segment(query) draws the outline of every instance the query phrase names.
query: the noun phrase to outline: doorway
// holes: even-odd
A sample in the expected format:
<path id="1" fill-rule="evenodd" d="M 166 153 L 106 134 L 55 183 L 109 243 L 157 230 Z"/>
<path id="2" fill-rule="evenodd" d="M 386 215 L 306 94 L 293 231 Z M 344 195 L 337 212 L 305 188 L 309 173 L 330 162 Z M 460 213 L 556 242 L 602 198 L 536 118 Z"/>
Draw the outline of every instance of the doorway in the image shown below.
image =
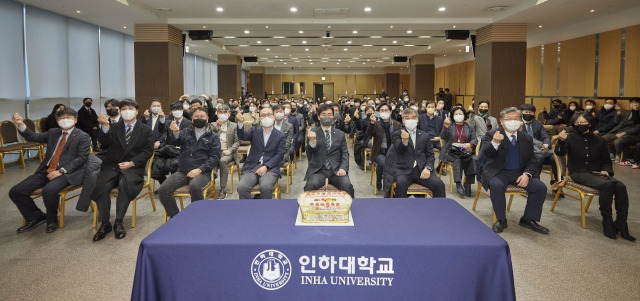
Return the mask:
<path id="1" fill-rule="evenodd" d="M 317 101 L 317 99 L 321 99 L 326 96 L 328 100 L 334 101 L 333 99 L 334 95 L 334 83 L 315 83 L 313 84 L 314 88 L 313 94 L 314 96 L 314 101 Z"/>

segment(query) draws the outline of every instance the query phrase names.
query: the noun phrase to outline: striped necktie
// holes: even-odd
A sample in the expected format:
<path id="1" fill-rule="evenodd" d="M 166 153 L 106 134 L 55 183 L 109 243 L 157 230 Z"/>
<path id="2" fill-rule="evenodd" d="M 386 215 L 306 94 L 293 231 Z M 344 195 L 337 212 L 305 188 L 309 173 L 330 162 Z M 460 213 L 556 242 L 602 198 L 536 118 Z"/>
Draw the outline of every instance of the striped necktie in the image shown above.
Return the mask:
<path id="1" fill-rule="evenodd" d="M 126 144 L 128 144 L 130 140 L 131 137 L 132 127 L 131 125 L 127 125 L 127 129 L 125 133 L 125 138 Z"/>

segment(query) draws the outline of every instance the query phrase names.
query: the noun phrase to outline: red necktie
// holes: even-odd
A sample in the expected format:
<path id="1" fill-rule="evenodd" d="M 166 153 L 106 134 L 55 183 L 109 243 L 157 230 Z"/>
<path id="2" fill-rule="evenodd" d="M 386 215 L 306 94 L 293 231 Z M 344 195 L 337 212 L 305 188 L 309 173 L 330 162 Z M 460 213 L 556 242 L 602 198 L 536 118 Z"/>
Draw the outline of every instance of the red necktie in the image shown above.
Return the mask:
<path id="1" fill-rule="evenodd" d="M 52 158 L 49 163 L 49 168 L 48 166 L 47 172 L 50 173 L 56 170 L 62 151 L 64 148 L 66 141 L 67 132 L 63 132 L 63 134 L 62 138 L 59 143 Z"/>

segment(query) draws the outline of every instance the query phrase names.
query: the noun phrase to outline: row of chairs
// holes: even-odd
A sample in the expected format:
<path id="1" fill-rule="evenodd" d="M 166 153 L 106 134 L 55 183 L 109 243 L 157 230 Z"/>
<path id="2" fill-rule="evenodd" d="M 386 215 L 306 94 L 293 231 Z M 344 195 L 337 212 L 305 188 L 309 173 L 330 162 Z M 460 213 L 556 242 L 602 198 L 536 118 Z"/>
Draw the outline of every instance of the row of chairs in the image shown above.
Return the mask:
<path id="1" fill-rule="evenodd" d="M 45 143 L 29 142 L 23 138 L 19 138 L 18 129 L 12 121 L 3 121 L 0 125 L 0 174 L 5 174 L 4 156 L 8 154 L 16 154 L 19 156 L 18 160 L 23 168 L 26 168 L 25 159 L 25 153 L 27 153 L 31 150 L 37 150 L 37 157 L 41 163 L 44 158 L 44 149 Z M 24 119 L 24 123 L 31 131 L 36 132 L 36 125 L 34 121 L 30 119 Z M 45 120 L 41 118 L 42 119 L 38 120 L 39 125 L 43 124 Z"/>

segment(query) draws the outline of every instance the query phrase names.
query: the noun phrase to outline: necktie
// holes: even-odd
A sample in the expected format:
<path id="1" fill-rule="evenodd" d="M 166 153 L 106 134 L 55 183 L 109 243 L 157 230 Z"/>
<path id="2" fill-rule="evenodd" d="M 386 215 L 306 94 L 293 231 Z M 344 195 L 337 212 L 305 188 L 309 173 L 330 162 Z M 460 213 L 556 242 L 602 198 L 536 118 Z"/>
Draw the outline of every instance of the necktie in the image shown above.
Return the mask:
<path id="1" fill-rule="evenodd" d="M 180 121 L 177 121 L 176 124 L 179 128 L 180 125 Z"/>
<path id="2" fill-rule="evenodd" d="M 49 162 L 47 172 L 50 173 L 56 170 L 62 151 L 63 150 L 66 143 L 66 137 L 68 133 L 66 132 L 61 133 L 63 134 L 62 138 L 59 143 L 52 158 Z"/>
<path id="3" fill-rule="evenodd" d="M 131 125 L 127 125 L 127 129 L 125 133 L 125 138 L 126 144 L 128 144 L 130 140 L 131 137 L 132 127 Z"/>
<path id="4" fill-rule="evenodd" d="M 533 137 L 533 133 L 532 130 L 531 125 L 530 123 L 526 123 L 527 133 L 531 136 Z"/>
<path id="5" fill-rule="evenodd" d="M 152 130 L 154 130 L 155 126 L 158 116 L 154 115 L 152 117 Z"/>
<path id="6" fill-rule="evenodd" d="M 331 144 L 329 130 L 325 130 L 325 138 L 326 142 L 327 150 L 330 148 Z"/>
<path id="7" fill-rule="evenodd" d="M 515 146 L 517 142 L 516 137 L 515 135 L 511 135 L 511 144 Z"/>
<path id="8" fill-rule="evenodd" d="M 414 148 L 414 150 L 416 146 L 415 142 L 416 144 L 416 132 L 414 131 L 412 131 L 410 135 L 411 140 Z M 415 167 L 417 165 L 417 161 L 415 160 L 414 159 L 414 163 L 413 167 Z"/>

